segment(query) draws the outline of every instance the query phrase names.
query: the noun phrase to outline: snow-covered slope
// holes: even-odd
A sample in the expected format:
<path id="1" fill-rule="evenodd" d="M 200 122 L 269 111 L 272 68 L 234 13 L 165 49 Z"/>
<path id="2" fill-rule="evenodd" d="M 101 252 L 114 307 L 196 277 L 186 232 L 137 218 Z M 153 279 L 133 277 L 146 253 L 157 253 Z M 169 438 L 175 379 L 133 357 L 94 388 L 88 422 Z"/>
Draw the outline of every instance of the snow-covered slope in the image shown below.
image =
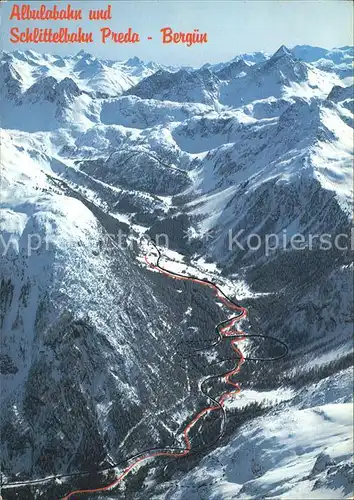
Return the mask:
<path id="1" fill-rule="evenodd" d="M 215 500 L 279 498 L 314 499 L 334 499 L 349 498 L 353 490 L 352 465 L 352 450 L 353 432 L 352 423 L 351 372 L 347 370 L 300 391 L 286 403 L 281 403 L 265 416 L 259 417 L 240 427 L 235 437 L 228 443 L 206 457 L 199 466 L 180 480 L 177 475 L 172 486 L 159 497 L 170 500 L 210 498 Z"/>

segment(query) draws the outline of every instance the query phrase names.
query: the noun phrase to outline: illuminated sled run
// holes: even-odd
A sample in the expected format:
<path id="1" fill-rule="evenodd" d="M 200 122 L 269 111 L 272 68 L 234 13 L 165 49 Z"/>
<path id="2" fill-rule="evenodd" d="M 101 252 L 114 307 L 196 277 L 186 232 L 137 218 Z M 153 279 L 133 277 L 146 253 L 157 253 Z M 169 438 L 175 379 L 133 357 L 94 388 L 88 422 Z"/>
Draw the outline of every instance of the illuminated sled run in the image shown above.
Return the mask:
<path id="1" fill-rule="evenodd" d="M 202 449 L 205 450 L 216 444 L 224 434 L 225 413 L 224 404 L 226 400 L 238 394 L 241 390 L 239 383 L 232 381 L 233 376 L 239 372 L 244 361 L 248 359 L 263 361 L 274 361 L 286 357 L 288 350 L 286 344 L 279 340 L 265 335 L 246 334 L 242 331 L 233 328 L 237 322 L 247 317 L 248 312 L 246 308 L 234 302 L 226 296 L 218 286 L 210 281 L 191 276 L 184 276 L 166 269 L 160 266 L 161 253 L 155 245 L 150 241 L 157 254 L 156 264 L 153 264 L 149 258 L 145 255 L 145 263 L 152 269 L 174 279 L 188 281 L 202 285 L 212 289 L 215 293 L 218 300 L 231 310 L 239 313 L 220 323 L 215 327 L 219 339 L 208 348 L 213 347 L 224 340 L 230 340 L 230 346 L 233 352 L 237 357 L 237 362 L 234 368 L 220 375 L 207 377 L 200 386 L 201 391 L 205 397 L 211 401 L 211 405 L 203 409 L 188 423 L 183 432 L 184 448 L 166 448 L 162 449 L 156 448 L 144 451 L 126 460 L 131 462 L 114 481 L 107 485 L 93 489 L 74 490 L 61 499 L 68 500 L 79 494 L 97 493 L 110 490 L 116 487 L 131 471 L 142 463 L 157 457 L 169 457 L 180 458 L 203 450 L 192 450 L 189 433 L 193 426 L 209 413 L 213 411 L 221 411 L 222 423 L 220 432 L 216 439 Z M 254 337 L 275 340 L 284 347 L 284 352 L 276 358 L 246 358 L 236 345 L 248 337 Z M 209 379 L 222 379 L 234 389 L 225 393 L 218 399 L 213 399 L 204 389 L 204 385 Z M 145 240 L 144 247 L 149 243 Z M 118 464 L 110 468 L 116 468 Z"/>

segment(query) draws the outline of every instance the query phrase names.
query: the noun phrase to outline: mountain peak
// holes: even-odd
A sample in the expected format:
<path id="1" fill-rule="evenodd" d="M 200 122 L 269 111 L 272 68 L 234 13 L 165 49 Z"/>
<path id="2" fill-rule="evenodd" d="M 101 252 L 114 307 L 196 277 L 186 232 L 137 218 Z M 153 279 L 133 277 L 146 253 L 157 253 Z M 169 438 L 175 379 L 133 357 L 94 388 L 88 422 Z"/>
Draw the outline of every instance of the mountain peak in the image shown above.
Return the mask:
<path id="1" fill-rule="evenodd" d="M 284 56 L 288 56 L 293 57 L 293 55 L 291 51 L 284 45 L 281 45 L 279 49 L 275 52 L 271 58 L 273 60 L 277 59 Z"/>
<path id="2" fill-rule="evenodd" d="M 144 65 L 144 61 L 142 61 L 139 57 L 135 56 L 133 57 L 128 59 L 125 63 L 126 65 L 131 66 L 139 66 Z"/>
<path id="3" fill-rule="evenodd" d="M 212 103 L 217 94 L 217 85 L 219 81 L 217 77 L 207 68 L 196 70 L 181 68 L 177 71 L 173 72 L 166 70 L 168 69 L 161 68 L 153 74 L 142 80 L 136 85 L 127 90 L 125 95 L 135 95 L 143 99 L 150 99 L 165 100 L 175 102 L 196 102 L 204 104 Z"/>
<path id="4" fill-rule="evenodd" d="M 82 49 L 76 54 L 76 58 L 85 58 L 89 59 L 93 57 L 91 54 L 87 52 Z"/>
<path id="5" fill-rule="evenodd" d="M 28 88 L 25 94 L 28 98 L 30 102 L 37 102 L 41 100 L 45 100 L 50 102 L 54 102 L 55 98 L 55 89 L 58 82 L 53 76 L 48 76 L 36 82 Z"/>
<path id="6" fill-rule="evenodd" d="M 43 100 L 53 102 L 58 101 L 56 102 L 72 101 L 74 97 L 80 96 L 81 92 L 76 83 L 71 78 L 67 77 L 59 82 L 52 76 L 48 76 L 35 83 L 27 90 L 26 95 L 30 97 L 31 102 L 35 102 Z"/>
<path id="7" fill-rule="evenodd" d="M 349 99 L 354 101 L 354 85 L 344 87 L 340 85 L 335 85 L 332 89 L 327 98 L 327 99 L 336 103 Z"/>
<path id="8" fill-rule="evenodd" d="M 11 62 L 7 61 L 0 66 L 0 88 L 3 89 L 4 95 L 12 99 L 19 95 L 21 91 L 22 78 L 15 68 Z"/>
<path id="9" fill-rule="evenodd" d="M 290 81 L 296 81 L 298 82 L 303 81 L 307 78 L 308 70 L 305 63 L 299 61 L 289 49 L 283 45 L 273 54 L 273 55 L 270 59 L 256 68 L 257 74 L 267 75 L 271 75 L 284 85 L 288 85 Z"/>
<path id="10" fill-rule="evenodd" d="M 56 91 L 59 93 L 65 94 L 70 97 L 75 97 L 81 94 L 81 92 L 79 88 L 72 78 L 66 77 L 58 83 L 57 83 L 56 87 Z"/>
<path id="11" fill-rule="evenodd" d="M 215 72 L 216 76 L 221 79 L 225 80 L 235 78 L 241 74 L 249 69 L 249 65 L 242 59 L 234 59 L 232 62 L 221 69 Z"/>

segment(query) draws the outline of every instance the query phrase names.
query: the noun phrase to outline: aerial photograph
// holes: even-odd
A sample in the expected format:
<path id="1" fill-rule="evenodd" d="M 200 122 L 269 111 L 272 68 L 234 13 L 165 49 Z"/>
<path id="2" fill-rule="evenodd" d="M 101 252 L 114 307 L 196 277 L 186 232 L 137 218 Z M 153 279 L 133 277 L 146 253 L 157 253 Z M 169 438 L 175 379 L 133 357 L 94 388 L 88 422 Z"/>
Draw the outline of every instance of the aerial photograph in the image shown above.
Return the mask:
<path id="1" fill-rule="evenodd" d="M 354 443 L 353 439 L 354 231 L 353 173 L 354 161 L 354 3 L 344 0 L 144 0 L 0 1 L 0 500 L 333 500 L 354 498 Z"/>

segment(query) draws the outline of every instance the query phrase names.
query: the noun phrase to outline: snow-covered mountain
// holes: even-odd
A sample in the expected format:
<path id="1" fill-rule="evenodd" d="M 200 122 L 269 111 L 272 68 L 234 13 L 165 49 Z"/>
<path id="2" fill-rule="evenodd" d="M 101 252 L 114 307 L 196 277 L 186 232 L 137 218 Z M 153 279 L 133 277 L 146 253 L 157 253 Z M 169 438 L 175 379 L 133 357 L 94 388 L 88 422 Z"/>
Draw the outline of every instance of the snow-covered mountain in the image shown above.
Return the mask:
<path id="1" fill-rule="evenodd" d="M 249 65 L 242 59 L 234 61 L 233 61 L 226 65 L 222 68 L 215 72 L 219 79 L 224 80 L 228 80 L 233 79 L 247 72 Z"/>
<path id="2" fill-rule="evenodd" d="M 335 72 L 342 78 L 353 76 L 353 60 L 354 52 L 353 47 L 347 46 L 328 50 L 318 47 L 314 47 L 306 45 L 299 45 L 292 48 L 293 55 L 298 58 L 306 62 L 311 63 L 320 69 L 331 72 Z"/>
<path id="3" fill-rule="evenodd" d="M 180 70 L 176 72 L 161 70 L 140 82 L 125 92 L 129 95 L 135 95 L 144 99 L 153 99 L 178 102 L 196 102 L 212 105 L 219 109 L 220 105 L 236 107 L 255 101 L 271 97 L 281 98 L 296 95 L 303 97 L 328 94 L 333 85 L 340 80 L 335 74 L 331 77 L 299 60 L 283 45 L 273 56 L 266 60 L 250 66 L 242 59 L 230 63 L 214 72 L 207 68 L 195 70 Z"/>
<path id="4" fill-rule="evenodd" d="M 59 80 L 69 77 L 83 90 L 96 93 L 101 96 L 108 95 L 119 95 L 143 78 L 147 77 L 162 67 L 154 62 L 145 63 L 138 58 L 134 58 L 121 62 L 106 60 L 101 60 L 82 50 L 75 56 L 61 56 L 49 54 L 39 54 L 30 50 L 23 52 L 18 51 L 2 53 L 2 60 L 8 63 L 13 70 L 19 71 L 23 85 L 26 88 L 45 77 L 52 77 Z"/>
<path id="5" fill-rule="evenodd" d="M 128 90 L 125 94 L 134 95 L 144 99 L 153 99 L 178 102 L 196 102 L 206 104 L 212 104 L 218 100 L 218 93 L 219 79 L 208 69 L 204 69 L 192 70 L 182 69 L 176 72 L 160 70 Z"/>
<path id="6" fill-rule="evenodd" d="M 221 70 L 225 67 L 236 62 L 243 61 L 248 65 L 257 64 L 263 62 L 269 58 L 270 56 L 262 51 L 261 52 L 257 52 L 242 54 L 238 55 L 230 61 L 212 64 L 208 63 L 204 64 L 202 68 L 207 68 L 212 71 L 217 72 Z"/>
<path id="7" fill-rule="evenodd" d="M 325 71 L 337 73 L 342 78 L 353 77 L 353 47 L 347 46 L 338 48 L 328 49 L 306 45 L 297 45 L 290 49 L 293 55 L 298 59 L 306 63 L 310 63 L 314 66 Z M 247 54 L 241 54 L 237 56 L 231 61 L 213 64 L 208 64 L 203 65 L 216 73 L 225 67 L 241 60 L 249 65 L 258 64 L 264 62 L 272 56 L 264 52 L 255 52 Z"/>
<path id="8" fill-rule="evenodd" d="M 112 496 L 138 499 L 221 498 L 346 498 L 351 493 L 350 430 L 350 377 L 353 319 L 353 86 L 347 83 L 350 47 L 330 50 L 300 45 L 291 50 L 282 46 L 272 55 L 261 53 L 238 56 L 230 62 L 196 68 L 163 67 L 134 58 L 121 62 L 101 60 L 84 52 L 66 57 L 17 51 L 3 54 L 0 68 L 1 150 L 1 227 L 0 294 L 2 402 L 1 442 L 3 483 L 89 469 L 91 476 L 3 489 L 3 498 L 57 498 L 76 486 L 106 484 L 108 477 L 94 472 L 151 446 L 181 446 L 183 429 L 197 411 L 208 403 L 199 391 L 201 380 L 211 373 L 221 373 L 228 364 L 208 365 L 231 355 L 216 349 L 197 363 L 191 352 L 181 357 L 179 342 L 188 339 L 200 345 L 213 338 L 215 325 L 230 313 L 201 287 L 174 281 L 148 269 L 143 258 L 146 248 L 139 243 L 142 234 L 168 237 L 169 250 L 162 250 L 166 267 L 213 280 L 250 310 L 250 321 L 243 327 L 252 333 L 264 333 L 287 342 L 290 354 L 278 363 L 245 362 L 239 376 L 244 391 L 227 405 L 227 431 L 219 448 L 179 461 L 150 463 L 131 475 Z M 273 356 L 274 346 L 249 340 L 246 353 Z M 212 432 L 207 421 L 198 431 L 206 444 Z M 319 429 L 315 441 L 306 427 Z M 292 237 L 303 240 L 301 247 L 290 242 Z M 225 390 L 222 381 L 210 393 Z"/>

